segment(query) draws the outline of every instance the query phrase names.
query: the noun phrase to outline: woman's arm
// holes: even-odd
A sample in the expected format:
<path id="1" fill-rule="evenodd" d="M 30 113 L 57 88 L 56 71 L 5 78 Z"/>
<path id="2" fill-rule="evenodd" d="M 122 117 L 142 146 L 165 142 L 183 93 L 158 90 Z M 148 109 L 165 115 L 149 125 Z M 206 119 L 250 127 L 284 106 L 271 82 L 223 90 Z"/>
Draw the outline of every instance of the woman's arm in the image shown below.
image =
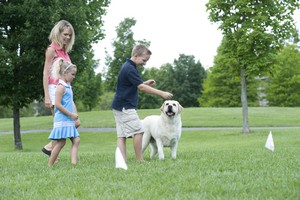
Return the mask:
<path id="1" fill-rule="evenodd" d="M 45 105 L 47 108 L 51 108 L 52 104 L 51 103 L 49 91 L 48 86 L 48 81 L 51 65 L 55 55 L 55 50 L 51 47 L 49 47 L 46 51 L 45 56 L 45 60 L 43 74 L 43 81 L 44 95 L 44 99 Z"/>

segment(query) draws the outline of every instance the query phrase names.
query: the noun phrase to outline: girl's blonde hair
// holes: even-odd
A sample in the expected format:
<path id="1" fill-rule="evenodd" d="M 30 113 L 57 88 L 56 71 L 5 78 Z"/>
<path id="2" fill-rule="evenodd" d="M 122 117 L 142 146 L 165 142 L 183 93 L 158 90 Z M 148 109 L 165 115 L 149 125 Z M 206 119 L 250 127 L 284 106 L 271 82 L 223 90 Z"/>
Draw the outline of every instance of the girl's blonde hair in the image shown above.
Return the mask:
<path id="1" fill-rule="evenodd" d="M 50 33 L 49 38 L 50 42 L 54 42 L 60 46 L 60 47 L 65 49 L 66 53 L 67 52 L 71 51 L 72 48 L 75 40 L 75 34 L 72 24 L 65 20 L 60 20 L 60 21 L 56 23 L 54 27 L 52 29 Z M 71 35 L 70 42 L 64 46 L 62 43 L 61 38 L 60 40 L 61 34 L 65 28 L 69 28 L 71 31 Z"/>
<path id="2" fill-rule="evenodd" d="M 51 69 L 51 73 L 54 78 L 58 79 L 70 70 L 74 68 L 77 68 L 76 65 L 75 65 L 68 61 L 64 61 L 63 58 L 59 58 L 55 60 L 53 64 Z"/>

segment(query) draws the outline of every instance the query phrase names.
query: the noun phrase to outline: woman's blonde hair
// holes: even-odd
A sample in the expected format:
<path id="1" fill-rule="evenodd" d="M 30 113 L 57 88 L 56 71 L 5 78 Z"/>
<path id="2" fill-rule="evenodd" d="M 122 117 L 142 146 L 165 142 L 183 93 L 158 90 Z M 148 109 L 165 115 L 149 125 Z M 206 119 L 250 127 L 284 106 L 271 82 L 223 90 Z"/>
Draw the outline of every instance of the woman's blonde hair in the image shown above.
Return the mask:
<path id="1" fill-rule="evenodd" d="M 52 29 L 50 33 L 49 38 L 50 42 L 54 42 L 60 46 L 60 47 L 65 49 L 66 53 L 67 52 L 71 51 L 72 48 L 75 40 L 75 34 L 72 24 L 65 20 L 60 20 L 60 21 L 56 23 L 54 27 Z M 60 38 L 61 37 L 61 33 L 63 32 L 65 28 L 69 28 L 71 31 L 71 35 L 70 42 L 66 45 L 64 46 Z"/>
<path id="2" fill-rule="evenodd" d="M 66 73 L 70 70 L 74 68 L 77 68 L 76 65 L 75 65 L 68 61 L 64 61 L 63 58 L 59 58 L 55 60 L 52 66 L 51 70 L 51 74 L 54 78 L 59 79 L 62 75 Z"/>

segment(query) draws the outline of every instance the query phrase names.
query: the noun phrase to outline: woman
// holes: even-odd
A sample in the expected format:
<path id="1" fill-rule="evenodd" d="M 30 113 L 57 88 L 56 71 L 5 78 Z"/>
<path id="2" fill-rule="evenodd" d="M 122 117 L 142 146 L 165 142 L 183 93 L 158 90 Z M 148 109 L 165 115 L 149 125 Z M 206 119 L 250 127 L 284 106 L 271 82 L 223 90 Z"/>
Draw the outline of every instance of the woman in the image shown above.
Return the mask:
<path id="1" fill-rule="evenodd" d="M 55 95 L 56 87 L 59 81 L 58 79 L 53 77 L 50 72 L 52 65 L 57 58 L 62 58 L 66 61 L 71 62 L 71 60 L 68 54 L 72 49 L 75 39 L 75 33 L 73 27 L 69 22 L 65 20 L 60 20 L 62 21 L 57 22 L 54 27 L 53 27 L 49 36 L 49 39 L 51 43 L 48 47 L 46 51 L 44 68 L 43 73 L 43 78 L 44 98 L 44 102 L 46 107 L 51 109 L 52 114 L 54 113 Z M 55 141 L 51 141 L 42 148 L 42 152 L 50 156 L 52 150 L 55 145 Z M 79 127 L 80 123 L 79 118 L 76 122 L 76 127 Z"/>

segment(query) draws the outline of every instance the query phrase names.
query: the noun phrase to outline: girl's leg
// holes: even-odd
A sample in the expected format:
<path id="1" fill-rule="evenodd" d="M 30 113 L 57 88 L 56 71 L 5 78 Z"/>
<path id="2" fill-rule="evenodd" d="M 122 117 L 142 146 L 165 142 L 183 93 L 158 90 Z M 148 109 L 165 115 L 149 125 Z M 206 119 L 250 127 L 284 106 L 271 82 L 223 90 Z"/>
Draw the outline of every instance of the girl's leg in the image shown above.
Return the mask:
<path id="1" fill-rule="evenodd" d="M 50 157 L 48 162 L 48 166 L 51 167 L 57 159 L 58 155 L 59 154 L 61 150 L 64 146 L 66 142 L 66 139 L 59 139 L 61 140 L 57 140 L 56 144 L 53 149 Z"/>
<path id="2" fill-rule="evenodd" d="M 80 142 L 80 138 L 78 137 L 74 138 L 72 138 L 70 139 L 72 143 L 70 154 L 71 154 L 71 163 L 75 165 L 76 163 L 77 165 L 78 155 L 78 149 Z"/>

